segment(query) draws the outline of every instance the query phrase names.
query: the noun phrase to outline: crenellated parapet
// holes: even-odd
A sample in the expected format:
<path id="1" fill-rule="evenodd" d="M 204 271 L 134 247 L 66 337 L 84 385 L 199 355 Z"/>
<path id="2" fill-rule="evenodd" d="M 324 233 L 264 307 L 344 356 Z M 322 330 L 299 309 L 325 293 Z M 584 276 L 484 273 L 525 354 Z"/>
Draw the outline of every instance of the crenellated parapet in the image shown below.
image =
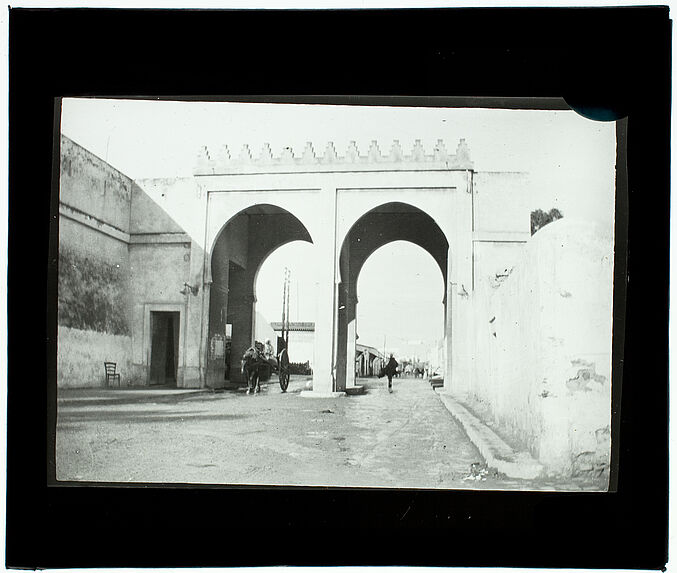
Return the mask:
<path id="1" fill-rule="evenodd" d="M 227 145 L 223 145 L 220 149 L 213 151 L 204 146 L 199 151 L 194 171 L 194 175 L 204 175 L 291 172 L 318 171 L 352 171 L 397 170 L 473 170 L 473 165 L 465 139 L 460 139 L 455 152 L 451 154 L 447 150 L 443 140 L 439 139 L 431 150 L 426 150 L 419 139 L 415 141 L 409 153 L 405 153 L 399 141 L 395 139 L 389 149 L 381 150 L 377 141 L 371 141 L 365 154 L 361 153 L 355 141 L 351 141 L 344 153 L 340 156 L 333 143 L 329 140 L 322 153 L 317 153 L 312 143 L 308 141 L 301 152 L 296 152 L 289 146 L 282 148 L 278 154 L 274 154 L 269 144 L 265 143 L 258 154 L 254 154 L 246 143 L 237 154 L 231 154 Z"/>

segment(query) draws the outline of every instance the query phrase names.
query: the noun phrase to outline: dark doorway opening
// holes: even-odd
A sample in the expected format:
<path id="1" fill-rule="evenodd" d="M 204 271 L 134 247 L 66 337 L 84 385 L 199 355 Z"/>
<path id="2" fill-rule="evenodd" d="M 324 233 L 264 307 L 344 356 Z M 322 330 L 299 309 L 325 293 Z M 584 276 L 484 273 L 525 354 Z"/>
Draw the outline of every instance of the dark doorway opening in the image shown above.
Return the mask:
<path id="1" fill-rule="evenodd" d="M 178 359 L 179 327 L 179 312 L 158 312 L 152 311 L 150 317 L 151 339 L 150 385 L 176 386 Z"/>
<path id="2" fill-rule="evenodd" d="M 339 260 L 341 281 L 338 292 L 337 353 L 336 380 L 334 390 L 344 391 L 349 382 L 353 384 L 355 377 L 354 361 L 357 355 L 357 281 L 364 264 L 375 251 L 388 244 L 397 241 L 406 241 L 418 246 L 428 252 L 436 262 L 441 272 L 444 286 L 446 286 L 449 244 L 444 233 L 431 216 L 415 206 L 401 202 L 389 202 L 376 207 L 364 214 L 354 223 L 343 242 Z M 443 300 L 442 316 L 447 318 L 446 295 Z"/>
<path id="3" fill-rule="evenodd" d="M 313 242 L 304 226 L 294 215 L 279 207 L 267 204 L 256 204 L 245 209 L 230 219 L 224 226 L 213 246 L 211 260 L 212 280 L 209 302 L 209 335 L 207 348 L 207 386 L 214 388 L 224 387 L 225 381 L 237 384 L 246 384 L 241 372 L 241 357 L 255 341 L 255 283 L 259 268 L 269 255 L 279 247 L 296 240 Z"/>

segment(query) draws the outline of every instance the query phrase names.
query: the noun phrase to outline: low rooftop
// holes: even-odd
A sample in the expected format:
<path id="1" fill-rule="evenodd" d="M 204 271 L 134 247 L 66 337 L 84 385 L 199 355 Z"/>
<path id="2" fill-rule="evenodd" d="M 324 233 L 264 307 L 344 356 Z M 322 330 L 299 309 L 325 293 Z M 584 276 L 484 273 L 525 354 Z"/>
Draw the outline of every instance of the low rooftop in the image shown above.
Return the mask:
<path id="1" fill-rule="evenodd" d="M 289 331 L 310 332 L 314 332 L 314 322 L 289 322 Z M 282 322 L 271 322 L 270 325 L 274 331 L 282 331 Z"/>

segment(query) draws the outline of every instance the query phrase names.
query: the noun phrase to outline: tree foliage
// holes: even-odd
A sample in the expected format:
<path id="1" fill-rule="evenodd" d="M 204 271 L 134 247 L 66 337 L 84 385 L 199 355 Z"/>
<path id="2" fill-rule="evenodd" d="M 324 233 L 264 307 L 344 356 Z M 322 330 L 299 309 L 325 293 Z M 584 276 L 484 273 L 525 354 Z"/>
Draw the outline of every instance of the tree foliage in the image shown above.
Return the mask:
<path id="1" fill-rule="evenodd" d="M 546 225 L 554 221 L 563 217 L 563 215 L 557 208 L 553 208 L 547 212 L 540 209 L 531 212 L 531 236 Z"/>
<path id="2" fill-rule="evenodd" d="M 308 375 L 312 375 L 312 368 L 310 367 L 309 360 L 304 363 L 300 363 L 290 362 L 289 367 L 290 374 Z"/>

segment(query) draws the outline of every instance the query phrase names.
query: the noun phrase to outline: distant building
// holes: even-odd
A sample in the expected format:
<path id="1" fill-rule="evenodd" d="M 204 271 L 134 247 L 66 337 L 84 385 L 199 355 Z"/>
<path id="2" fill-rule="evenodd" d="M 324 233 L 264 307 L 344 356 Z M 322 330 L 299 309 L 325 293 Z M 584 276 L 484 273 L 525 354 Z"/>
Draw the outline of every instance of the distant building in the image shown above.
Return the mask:
<path id="1" fill-rule="evenodd" d="M 440 339 L 428 348 L 427 358 L 426 358 L 430 372 L 434 372 L 438 370 L 442 372 L 445 362 L 445 353 L 444 340 Z"/>
<path id="2" fill-rule="evenodd" d="M 289 322 L 289 351 L 290 361 L 303 363 L 308 361 L 312 369 L 313 361 L 314 335 L 315 326 L 314 322 L 297 322 Z M 378 375 L 379 370 L 385 363 L 385 356 L 376 348 L 356 343 L 355 375 L 361 377 Z M 269 324 L 278 336 L 282 334 L 282 323 L 273 321 Z"/>
<path id="3" fill-rule="evenodd" d="M 314 331 L 315 327 L 314 322 L 289 322 L 289 346 L 288 353 L 290 362 L 297 363 L 304 363 L 308 362 L 312 370 L 313 364 L 314 336 Z M 273 321 L 269 324 L 275 332 L 276 336 L 280 336 L 282 332 L 282 323 Z"/>
<path id="4" fill-rule="evenodd" d="M 355 375 L 360 377 L 373 376 L 377 376 L 381 368 L 385 365 L 386 357 L 374 347 L 367 346 L 357 343 L 356 348 Z"/>

